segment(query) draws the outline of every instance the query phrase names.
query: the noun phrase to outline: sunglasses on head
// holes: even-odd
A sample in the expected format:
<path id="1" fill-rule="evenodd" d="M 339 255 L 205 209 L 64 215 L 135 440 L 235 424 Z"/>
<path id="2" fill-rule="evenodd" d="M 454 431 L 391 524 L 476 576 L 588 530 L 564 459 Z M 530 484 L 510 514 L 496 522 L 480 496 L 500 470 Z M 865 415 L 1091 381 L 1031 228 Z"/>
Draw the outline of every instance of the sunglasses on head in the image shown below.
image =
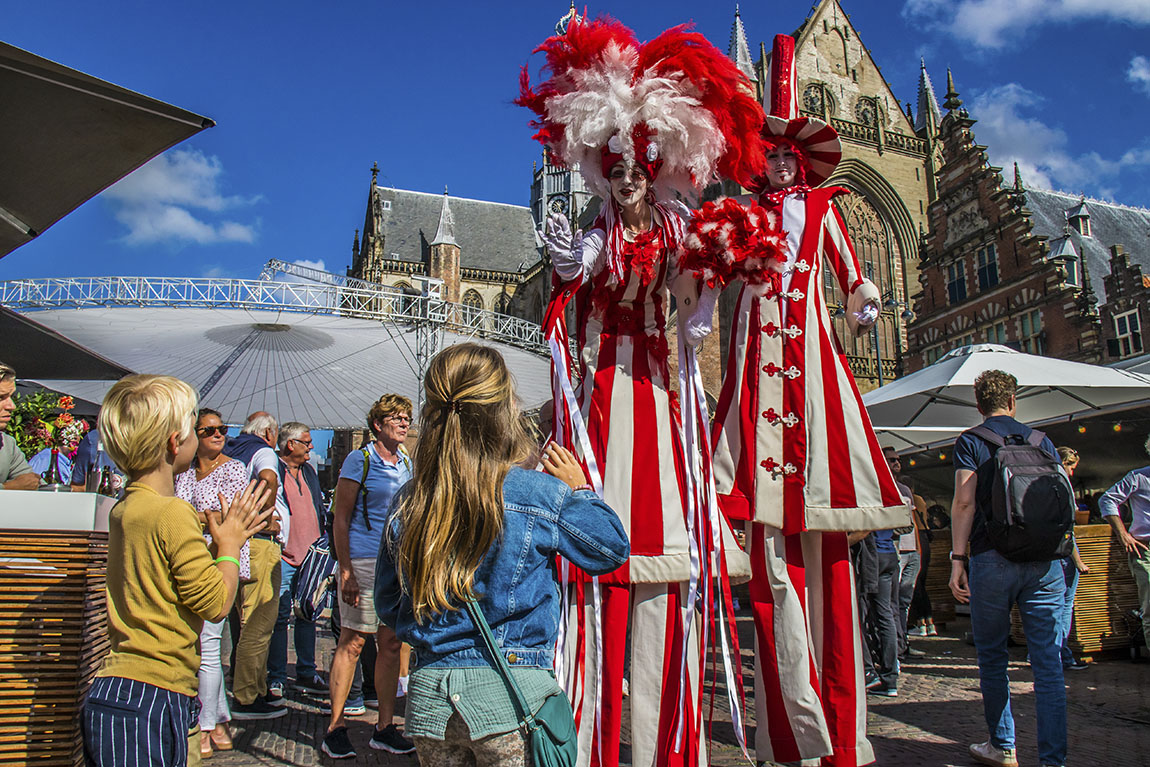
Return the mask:
<path id="1" fill-rule="evenodd" d="M 210 426 L 197 429 L 197 433 L 201 436 L 208 437 L 218 434 L 226 437 L 228 433 L 228 428 L 225 424 L 218 426 Z"/>

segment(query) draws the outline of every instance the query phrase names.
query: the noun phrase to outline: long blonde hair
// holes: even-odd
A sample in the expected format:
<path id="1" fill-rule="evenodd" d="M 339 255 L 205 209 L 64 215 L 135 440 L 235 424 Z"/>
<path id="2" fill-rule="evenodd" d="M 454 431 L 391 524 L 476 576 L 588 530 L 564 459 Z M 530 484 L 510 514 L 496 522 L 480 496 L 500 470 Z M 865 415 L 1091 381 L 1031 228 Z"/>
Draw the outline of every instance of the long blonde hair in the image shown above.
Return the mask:
<path id="1" fill-rule="evenodd" d="M 441 351 L 431 362 L 424 381 L 426 400 L 420 419 L 420 438 L 414 454 L 414 479 L 399 504 L 401 527 L 398 541 L 392 541 L 396 571 L 411 600 L 416 621 L 420 623 L 475 597 L 473 578 L 482 559 L 504 531 L 502 485 L 509 468 L 529 455 L 531 445 L 520 421 L 513 381 L 501 355 L 496 350 L 474 344 L 460 344 Z"/>

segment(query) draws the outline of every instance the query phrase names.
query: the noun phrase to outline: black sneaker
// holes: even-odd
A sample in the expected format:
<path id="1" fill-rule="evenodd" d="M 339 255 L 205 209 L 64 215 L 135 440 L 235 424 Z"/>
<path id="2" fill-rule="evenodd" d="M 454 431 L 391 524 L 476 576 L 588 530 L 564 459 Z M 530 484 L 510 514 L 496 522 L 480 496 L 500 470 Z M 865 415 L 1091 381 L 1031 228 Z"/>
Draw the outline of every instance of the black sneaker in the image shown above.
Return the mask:
<path id="1" fill-rule="evenodd" d="M 1064 670 L 1086 670 L 1091 665 L 1079 659 L 1075 659 L 1069 664 L 1064 665 Z"/>
<path id="2" fill-rule="evenodd" d="M 867 688 L 868 695 L 869 694 L 885 697 L 895 698 L 898 697 L 897 688 L 880 683 L 878 685 Z"/>
<path id="3" fill-rule="evenodd" d="M 309 678 L 297 678 L 293 686 L 296 689 L 308 693 L 320 695 L 326 695 L 329 690 L 328 685 L 318 674 L 314 674 Z"/>
<path id="4" fill-rule="evenodd" d="M 356 752 L 353 747 L 348 736 L 347 728 L 341 726 L 329 732 L 324 736 L 321 748 L 323 752 L 331 758 L 340 759 L 352 758 L 356 756 Z"/>
<path id="5" fill-rule="evenodd" d="M 237 720 L 260 720 L 273 719 L 285 716 L 288 712 L 287 707 L 270 705 L 264 698 L 257 698 L 250 704 L 243 704 L 237 701 L 233 702 L 231 709 L 233 718 Z"/>
<path id="6" fill-rule="evenodd" d="M 370 741 L 371 748 L 385 751 L 395 754 L 407 754 L 416 750 L 413 741 L 404 736 L 393 723 L 382 729 L 375 730 Z"/>

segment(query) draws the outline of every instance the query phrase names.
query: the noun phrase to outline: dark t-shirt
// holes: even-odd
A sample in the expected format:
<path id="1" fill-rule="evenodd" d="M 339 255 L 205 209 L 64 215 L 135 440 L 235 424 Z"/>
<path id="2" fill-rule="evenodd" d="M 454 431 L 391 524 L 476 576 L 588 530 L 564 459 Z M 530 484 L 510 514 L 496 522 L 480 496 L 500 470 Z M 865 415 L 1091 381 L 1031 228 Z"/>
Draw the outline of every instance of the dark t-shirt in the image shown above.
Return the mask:
<path id="1" fill-rule="evenodd" d="M 995 468 L 993 457 L 994 446 L 980 437 L 964 432 L 956 442 L 953 457 L 955 470 L 964 469 L 975 471 L 976 476 L 975 513 L 970 539 L 970 555 L 976 555 L 992 548 L 986 536 L 986 521 L 989 516 Z M 1004 438 L 1017 435 L 1024 442 L 1030 435 L 1033 429 L 1008 416 L 994 416 L 985 420 L 982 425 Z M 1052 457 L 1057 458 L 1056 448 L 1048 437 L 1043 439 L 1040 447 Z"/>

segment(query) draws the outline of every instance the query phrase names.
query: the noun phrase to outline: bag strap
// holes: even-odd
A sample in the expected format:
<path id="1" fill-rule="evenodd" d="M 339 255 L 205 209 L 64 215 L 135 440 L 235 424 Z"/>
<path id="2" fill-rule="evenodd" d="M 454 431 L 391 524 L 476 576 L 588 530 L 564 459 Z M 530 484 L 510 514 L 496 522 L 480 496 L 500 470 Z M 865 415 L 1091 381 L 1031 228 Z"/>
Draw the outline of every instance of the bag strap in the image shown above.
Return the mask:
<path id="1" fill-rule="evenodd" d="M 967 430 L 967 432 L 983 439 L 991 443 L 997 447 L 1004 447 L 1006 443 L 1004 438 L 983 425 L 979 425 Z"/>
<path id="2" fill-rule="evenodd" d="M 367 495 L 366 482 L 368 474 L 370 461 L 369 446 L 360 449 L 364 459 L 363 466 L 363 470 L 359 490 L 359 496 L 361 499 L 361 506 L 366 528 L 370 533 L 371 527 L 367 509 Z"/>
<path id="3" fill-rule="evenodd" d="M 1042 442 L 1046 437 L 1045 433 L 1032 429 L 1027 441 L 1032 447 L 1040 447 Z"/>
<path id="4" fill-rule="evenodd" d="M 488 624 L 482 611 L 474 600 L 468 600 L 466 605 L 472 620 L 478 628 L 487 647 L 494 660 L 495 667 L 500 673 L 508 689 L 513 702 L 519 710 L 520 723 L 527 728 L 528 733 L 534 731 L 538 726 L 520 689 L 514 680 L 509 666 Z"/>

